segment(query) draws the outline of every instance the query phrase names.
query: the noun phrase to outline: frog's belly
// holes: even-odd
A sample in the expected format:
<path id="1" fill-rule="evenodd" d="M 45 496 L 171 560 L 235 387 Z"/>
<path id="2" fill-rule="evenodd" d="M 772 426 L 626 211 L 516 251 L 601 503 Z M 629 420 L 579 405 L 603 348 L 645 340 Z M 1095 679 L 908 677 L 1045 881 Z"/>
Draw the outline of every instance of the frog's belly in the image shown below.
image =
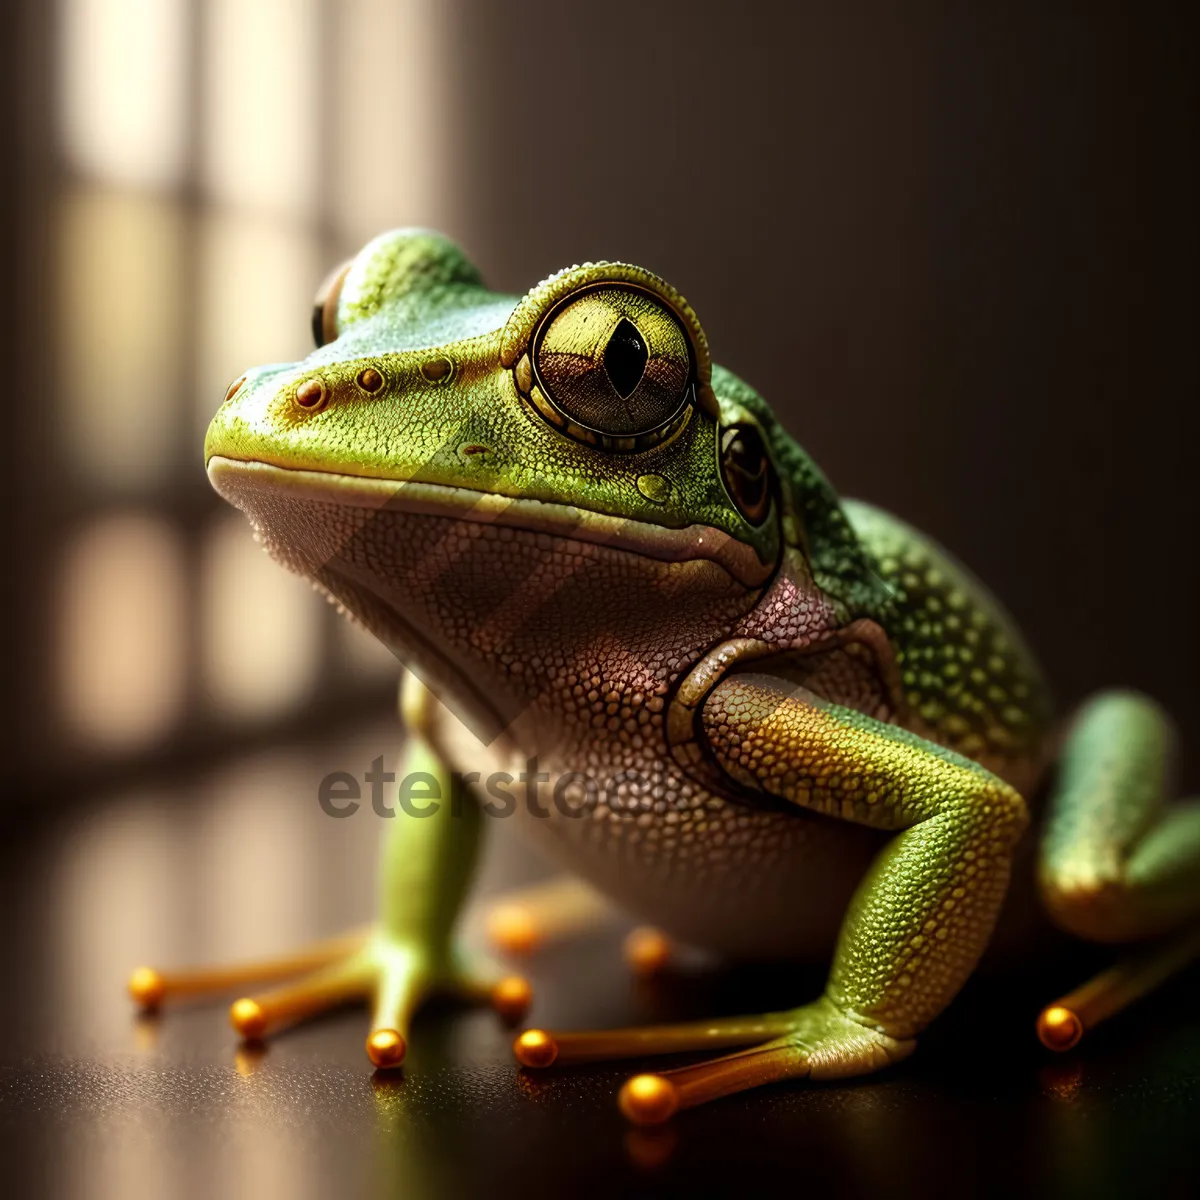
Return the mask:
<path id="1" fill-rule="evenodd" d="M 855 887 L 886 837 L 872 830 L 798 811 L 795 815 L 754 809 L 710 796 L 696 820 L 668 820 L 667 813 L 535 818 L 523 813 L 520 824 L 544 852 L 610 897 L 616 905 L 684 942 L 739 958 L 828 959 Z"/>
<path id="2" fill-rule="evenodd" d="M 798 809 L 770 810 L 718 797 L 684 774 L 674 762 L 624 745 L 594 744 L 539 757 L 536 769 L 546 773 L 530 805 L 529 788 L 518 779 L 527 768 L 527 754 L 499 741 L 484 749 L 443 709 L 425 731 L 442 759 L 458 772 L 506 774 L 513 803 L 508 817 L 547 855 L 609 896 L 617 906 L 687 943 L 744 958 L 827 958 L 857 883 L 888 835 Z"/>

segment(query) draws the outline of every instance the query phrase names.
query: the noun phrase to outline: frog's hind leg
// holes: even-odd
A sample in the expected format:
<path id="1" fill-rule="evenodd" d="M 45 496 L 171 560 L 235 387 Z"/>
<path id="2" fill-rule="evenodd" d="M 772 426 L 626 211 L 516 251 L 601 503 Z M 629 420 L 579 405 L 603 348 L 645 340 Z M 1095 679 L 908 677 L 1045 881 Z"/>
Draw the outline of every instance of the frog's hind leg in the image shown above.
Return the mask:
<path id="1" fill-rule="evenodd" d="M 1039 884 L 1049 914 L 1062 929 L 1094 942 L 1147 943 L 1100 975 L 1043 1010 L 1037 1026 L 1040 1039 L 1051 1049 L 1065 1050 L 1077 1043 L 1085 1031 L 1145 994 L 1200 953 L 1200 800 L 1167 805 L 1174 730 L 1167 715 L 1148 698 L 1131 692 L 1107 692 L 1096 697 L 1081 711 L 1066 739 L 1040 849 Z"/>
<path id="2" fill-rule="evenodd" d="M 1027 823 L 1025 802 L 1017 792 L 978 764 L 856 711 L 829 704 L 775 677 L 745 674 L 725 679 L 710 693 L 702 712 L 713 758 L 734 780 L 791 803 L 893 833 L 862 879 L 845 917 L 825 993 L 817 1000 L 786 1012 L 642 1029 L 579 1033 L 526 1030 L 513 1047 L 519 1062 L 531 1068 L 591 1060 L 708 1049 L 734 1052 L 694 1065 L 630 1079 L 621 1093 L 621 1109 L 635 1123 L 657 1123 L 679 1110 L 777 1080 L 844 1078 L 881 1069 L 913 1052 L 917 1036 L 951 1000 L 976 964 L 992 932 L 1007 886 L 1012 851 Z"/>

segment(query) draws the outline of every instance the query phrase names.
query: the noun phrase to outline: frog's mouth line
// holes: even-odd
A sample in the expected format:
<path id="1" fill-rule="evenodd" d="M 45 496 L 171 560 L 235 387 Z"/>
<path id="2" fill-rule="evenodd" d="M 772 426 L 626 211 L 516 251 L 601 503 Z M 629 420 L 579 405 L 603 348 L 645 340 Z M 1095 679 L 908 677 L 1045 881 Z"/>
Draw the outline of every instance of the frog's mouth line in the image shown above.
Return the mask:
<path id="1" fill-rule="evenodd" d="M 762 563 L 754 549 L 714 527 L 693 524 L 682 528 L 670 528 L 556 502 L 482 492 L 462 487 L 413 480 L 399 481 L 341 473 L 287 468 L 256 460 L 240 460 L 214 454 L 206 464 L 210 481 L 218 493 L 235 505 L 248 486 L 278 495 L 409 514 L 452 517 L 471 522 L 500 525 L 607 546 L 663 561 L 678 562 L 707 559 L 724 568 L 738 582 L 753 589 L 764 585 L 773 573 L 775 565 Z"/>

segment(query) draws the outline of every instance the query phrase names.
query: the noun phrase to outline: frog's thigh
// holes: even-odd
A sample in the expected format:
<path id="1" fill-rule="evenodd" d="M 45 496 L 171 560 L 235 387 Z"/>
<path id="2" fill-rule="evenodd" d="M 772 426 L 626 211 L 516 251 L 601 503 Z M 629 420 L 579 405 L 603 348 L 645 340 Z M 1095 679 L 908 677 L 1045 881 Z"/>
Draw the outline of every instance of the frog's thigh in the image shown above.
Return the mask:
<path id="1" fill-rule="evenodd" d="M 1106 942 L 1136 941 L 1166 933 L 1200 914 L 1200 800 L 1167 805 L 1174 735 L 1169 717 L 1148 698 L 1133 692 L 1105 692 L 1082 708 L 1067 736 L 1041 842 L 1039 864 L 1040 889 L 1052 918 L 1065 930 L 1090 940 Z"/>
<path id="2" fill-rule="evenodd" d="M 826 995 L 843 1011 L 895 1039 L 911 1038 L 949 1003 L 976 964 L 991 935 L 1007 887 L 1012 850 L 1028 820 L 1024 800 L 1014 789 L 974 762 L 898 728 L 822 700 L 771 675 L 730 676 L 716 687 L 702 709 L 704 732 L 720 766 L 741 783 L 816 812 L 896 832 L 859 885 L 843 924 Z"/>
<path id="3" fill-rule="evenodd" d="M 992 931 L 1006 889 L 1012 849 L 1027 821 L 1024 801 L 1012 788 L 974 763 L 851 710 L 829 705 L 771 676 L 739 675 L 719 683 L 705 703 L 701 717 L 709 745 L 723 767 L 743 785 L 818 812 L 896 832 L 858 887 L 844 922 L 826 994 L 816 1002 L 785 1012 L 676 1025 L 593 1033 L 526 1031 L 515 1044 L 518 1059 L 527 1066 L 690 1050 L 749 1047 L 703 1063 L 629 1080 L 621 1094 L 621 1107 L 632 1120 L 654 1124 L 682 1108 L 776 1080 L 801 1077 L 833 1078 L 870 1072 L 907 1055 L 914 1047 L 913 1037 L 949 1002 L 974 966 Z"/>

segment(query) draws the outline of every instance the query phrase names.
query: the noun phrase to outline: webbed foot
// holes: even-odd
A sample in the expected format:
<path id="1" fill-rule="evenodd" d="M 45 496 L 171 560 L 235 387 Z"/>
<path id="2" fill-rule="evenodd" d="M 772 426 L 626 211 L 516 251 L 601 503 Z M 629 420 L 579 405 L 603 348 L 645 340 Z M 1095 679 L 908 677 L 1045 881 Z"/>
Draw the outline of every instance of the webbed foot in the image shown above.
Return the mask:
<path id="1" fill-rule="evenodd" d="M 896 1040 L 843 1013 L 827 997 L 798 1009 L 756 1016 L 597 1032 L 552 1032 L 526 1029 L 514 1042 L 514 1052 L 521 1065 L 535 1069 L 648 1055 L 742 1047 L 734 1052 L 689 1066 L 631 1077 L 620 1091 L 619 1104 L 626 1117 L 640 1125 L 655 1125 L 670 1118 L 676 1111 L 767 1083 L 796 1078 L 830 1079 L 869 1073 L 905 1058 L 915 1047 L 915 1040 Z"/>
<path id="2" fill-rule="evenodd" d="M 435 956 L 419 945 L 375 931 L 362 932 L 318 944 L 286 958 L 234 966 L 165 973 L 145 966 L 134 971 L 128 984 L 132 997 L 145 1011 L 159 1008 L 166 1000 L 226 991 L 249 984 L 288 980 L 276 988 L 235 999 L 230 1009 L 230 1023 L 246 1041 L 257 1041 L 307 1018 L 351 1002 L 368 1002 L 372 1007 L 371 1029 L 365 1044 L 371 1064 L 381 1069 L 399 1066 L 405 1057 L 412 1017 L 426 1000 L 439 995 L 470 1003 L 488 1003 L 508 1022 L 520 1021 L 532 1001 L 532 989 L 524 977 L 502 973 L 485 960 L 460 956 Z"/>

